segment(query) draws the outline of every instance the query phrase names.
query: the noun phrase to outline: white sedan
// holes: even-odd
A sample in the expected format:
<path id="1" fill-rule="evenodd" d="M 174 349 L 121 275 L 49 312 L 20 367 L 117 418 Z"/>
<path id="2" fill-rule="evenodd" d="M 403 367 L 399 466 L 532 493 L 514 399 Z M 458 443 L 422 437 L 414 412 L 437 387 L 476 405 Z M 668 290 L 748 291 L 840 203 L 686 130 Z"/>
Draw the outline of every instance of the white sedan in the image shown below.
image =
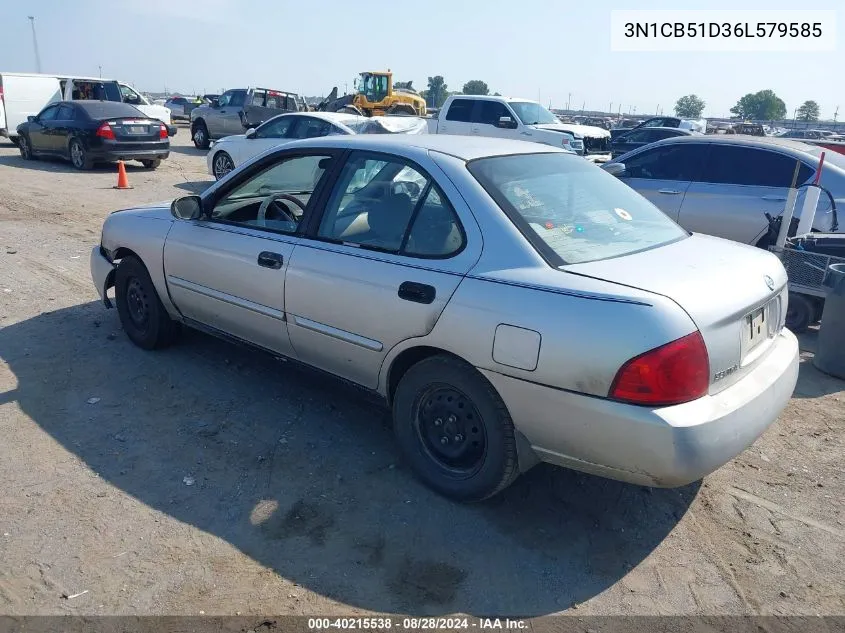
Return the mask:
<path id="1" fill-rule="evenodd" d="M 208 173 L 219 180 L 240 165 L 274 147 L 295 140 L 334 135 L 348 135 L 366 133 L 409 133 L 414 134 L 427 133 L 426 119 L 405 116 L 397 117 L 379 117 L 369 118 L 354 114 L 327 112 L 299 112 L 278 115 L 243 134 L 225 137 L 214 143 L 207 155 Z"/>

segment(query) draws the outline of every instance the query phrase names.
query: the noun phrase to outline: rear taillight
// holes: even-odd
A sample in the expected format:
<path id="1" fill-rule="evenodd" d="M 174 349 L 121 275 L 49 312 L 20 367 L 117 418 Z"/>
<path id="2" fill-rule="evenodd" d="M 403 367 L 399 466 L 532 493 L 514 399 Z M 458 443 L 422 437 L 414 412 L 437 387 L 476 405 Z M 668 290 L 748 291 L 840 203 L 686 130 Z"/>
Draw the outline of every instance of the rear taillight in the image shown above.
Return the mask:
<path id="1" fill-rule="evenodd" d="M 702 397 L 707 393 L 709 385 L 709 360 L 706 346 L 700 332 L 696 332 L 647 352 L 626 362 L 617 373 L 610 390 L 610 398 L 633 404 L 652 406 L 666 406 L 684 403 Z"/>
<path id="2" fill-rule="evenodd" d="M 96 136 L 109 140 L 115 140 L 115 136 L 114 132 L 109 123 L 105 122 L 100 125 L 96 132 Z"/>
<path id="3" fill-rule="evenodd" d="M 160 128 L 159 137 L 162 141 L 163 140 L 168 138 L 168 132 L 167 128 L 164 124 L 160 124 Z"/>

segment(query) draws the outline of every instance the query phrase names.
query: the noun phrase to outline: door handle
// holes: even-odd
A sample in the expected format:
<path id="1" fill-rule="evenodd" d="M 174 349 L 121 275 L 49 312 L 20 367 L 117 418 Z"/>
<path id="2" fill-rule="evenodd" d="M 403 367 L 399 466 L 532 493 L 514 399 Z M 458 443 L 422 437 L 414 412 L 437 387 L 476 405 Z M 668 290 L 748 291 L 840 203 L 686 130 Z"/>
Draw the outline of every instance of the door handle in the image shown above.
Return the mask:
<path id="1" fill-rule="evenodd" d="M 784 202 L 786 201 L 786 197 L 778 196 L 762 196 L 762 199 L 768 201 L 773 201 Z"/>
<path id="2" fill-rule="evenodd" d="M 681 193 L 682 192 L 678 190 L 666 189 L 660 189 L 659 188 L 658 193 L 665 194 L 676 195 Z"/>
<path id="3" fill-rule="evenodd" d="M 399 286 L 398 295 L 401 299 L 424 304 L 431 304 L 434 300 L 436 296 L 436 291 L 434 287 L 430 285 L 406 281 Z"/>
<path id="4" fill-rule="evenodd" d="M 259 253 L 257 260 L 258 265 L 264 267 L 274 269 L 281 269 L 283 262 L 283 258 L 281 254 L 273 252 L 264 251 L 264 252 Z"/>

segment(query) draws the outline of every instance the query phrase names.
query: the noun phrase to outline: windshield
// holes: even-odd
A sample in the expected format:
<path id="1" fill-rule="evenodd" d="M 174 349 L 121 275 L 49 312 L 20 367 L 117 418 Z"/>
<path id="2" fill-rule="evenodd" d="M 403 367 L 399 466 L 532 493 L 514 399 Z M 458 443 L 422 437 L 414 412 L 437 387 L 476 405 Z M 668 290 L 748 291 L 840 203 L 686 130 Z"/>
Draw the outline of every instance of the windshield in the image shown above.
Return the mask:
<path id="1" fill-rule="evenodd" d="M 509 102 L 509 106 L 513 109 L 517 116 L 524 125 L 559 123 L 557 117 L 539 103 L 538 102 Z"/>
<path id="2" fill-rule="evenodd" d="M 556 265 L 581 263 L 625 255 L 659 246 L 682 239 L 688 234 L 654 205 L 613 176 L 582 159 L 561 153 L 526 154 L 478 159 L 467 164 L 469 170 L 540 253 Z"/>

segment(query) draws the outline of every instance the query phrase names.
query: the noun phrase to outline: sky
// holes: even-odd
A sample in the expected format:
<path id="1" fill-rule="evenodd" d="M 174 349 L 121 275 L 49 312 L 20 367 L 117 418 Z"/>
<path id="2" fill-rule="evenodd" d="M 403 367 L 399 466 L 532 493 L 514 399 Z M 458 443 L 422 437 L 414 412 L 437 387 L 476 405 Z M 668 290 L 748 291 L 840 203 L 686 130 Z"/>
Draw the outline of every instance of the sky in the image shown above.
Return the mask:
<path id="1" fill-rule="evenodd" d="M 428 0 L 424 2 L 315 0 L 2 0 L 4 25 L 0 39 L 0 71 L 36 72 L 32 35 L 27 16 L 34 15 L 42 72 L 99 75 L 128 82 L 143 91 L 197 93 L 257 85 L 313 96 L 325 95 L 336 85 L 343 91 L 362 70 L 393 70 L 395 80 L 413 80 L 415 89 L 425 89 L 428 76 L 443 75 L 450 90 L 458 91 L 467 80 L 480 79 L 504 95 L 536 99 L 548 106 L 607 110 L 642 113 L 670 112 L 678 97 L 693 92 L 706 101 L 705 116 L 729 116 L 729 109 L 746 93 L 770 88 L 785 101 L 789 114 L 808 98 L 819 102 L 822 118 L 831 118 L 839 105 L 838 121 L 845 119 L 845 83 L 841 79 L 845 54 L 845 1 L 813 0 L 807 5 L 789 0 L 718 0 L 685 2 L 682 8 L 775 10 L 799 8 L 837 10 L 837 52 L 771 53 L 626 53 L 610 51 L 610 12 L 614 9 L 673 9 L 681 3 L 662 0 Z"/>

